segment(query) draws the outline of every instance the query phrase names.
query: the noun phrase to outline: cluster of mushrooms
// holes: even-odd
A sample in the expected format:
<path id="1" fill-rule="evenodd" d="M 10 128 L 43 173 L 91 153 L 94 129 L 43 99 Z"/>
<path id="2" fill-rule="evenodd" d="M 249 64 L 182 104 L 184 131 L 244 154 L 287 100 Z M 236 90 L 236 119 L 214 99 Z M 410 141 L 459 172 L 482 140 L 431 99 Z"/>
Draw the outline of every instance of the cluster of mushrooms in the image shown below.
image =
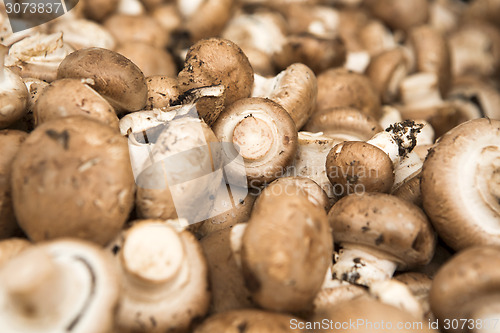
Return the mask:
<path id="1" fill-rule="evenodd" d="M 81 0 L 71 12 L 37 27 L 12 34 L 4 8 L 0 17 L 0 329 L 4 333 L 80 332 L 84 333 L 221 332 L 500 332 L 500 0 Z"/>

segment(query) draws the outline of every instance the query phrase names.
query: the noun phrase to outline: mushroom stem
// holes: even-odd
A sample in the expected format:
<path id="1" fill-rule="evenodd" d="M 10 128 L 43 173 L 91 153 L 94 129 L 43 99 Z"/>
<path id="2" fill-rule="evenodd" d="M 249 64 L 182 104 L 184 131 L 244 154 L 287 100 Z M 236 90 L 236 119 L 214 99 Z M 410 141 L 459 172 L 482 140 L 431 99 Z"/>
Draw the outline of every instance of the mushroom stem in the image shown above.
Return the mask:
<path id="1" fill-rule="evenodd" d="M 434 73 L 419 73 L 406 77 L 401 84 L 401 93 L 404 104 L 413 108 L 417 109 L 430 107 L 442 104 L 443 102 L 438 86 L 438 76 Z"/>
<path id="2" fill-rule="evenodd" d="M 237 266 L 241 268 L 241 255 L 242 241 L 244 233 L 248 225 L 247 223 L 236 224 L 231 230 L 230 235 L 230 244 L 233 255 Z"/>
<path id="3" fill-rule="evenodd" d="M 369 286 L 375 281 L 386 280 L 391 278 L 396 270 L 397 266 L 397 262 L 384 258 L 383 254 L 376 254 L 377 251 L 373 249 L 368 249 L 362 245 L 347 243 L 342 244 L 343 248 L 339 252 L 339 257 L 337 261 L 333 266 L 332 271 L 335 278 L 355 284 Z"/>

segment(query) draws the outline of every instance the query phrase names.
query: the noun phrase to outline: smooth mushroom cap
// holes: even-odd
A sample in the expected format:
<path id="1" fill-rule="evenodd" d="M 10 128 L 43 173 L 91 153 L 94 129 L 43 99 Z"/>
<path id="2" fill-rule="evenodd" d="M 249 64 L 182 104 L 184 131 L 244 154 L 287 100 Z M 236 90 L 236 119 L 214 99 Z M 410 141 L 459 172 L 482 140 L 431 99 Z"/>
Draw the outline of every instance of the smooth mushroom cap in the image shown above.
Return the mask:
<path id="1" fill-rule="evenodd" d="M 179 96 L 181 94 L 178 87 L 178 82 L 176 78 L 160 75 L 146 77 L 146 81 L 148 89 L 147 103 L 145 108 L 149 110 L 151 109 L 158 108 L 167 107 L 171 105 Z"/>
<path id="2" fill-rule="evenodd" d="M 86 17 L 95 21 L 101 21 L 104 19 L 116 10 L 120 1 L 121 0 L 84 0 L 83 3 L 83 12 Z"/>
<path id="3" fill-rule="evenodd" d="M 419 322 L 419 318 L 416 318 L 402 310 L 367 297 L 359 297 L 347 302 L 343 302 L 333 307 L 318 312 L 311 320 L 320 322 L 325 318 L 332 323 L 324 332 L 347 333 L 373 333 L 374 331 L 389 332 L 394 330 L 400 333 L 424 333 L 436 332 L 428 327 L 428 323 Z M 355 325 L 342 325 L 344 322 L 348 324 L 352 322 Z"/>
<path id="4" fill-rule="evenodd" d="M 456 250 L 462 249 L 475 245 L 500 245 L 500 230 L 498 226 L 500 219 L 500 175 L 499 171 L 500 141 L 500 120 L 484 119 L 470 120 L 454 128 L 441 137 L 428 154 L 423 166 L 421 178 L 421 187 L 424 210 L 428 215 L 441 238 L 451 247 Z"/>
<path id="5" fill-rule="evenodd" d="M 286 167 L 292 162 L 297 150 L 298 136 L 295 124 L 285 109 L 278 104 L 268 99 L 254 97 L 239 100 L 226 108 L 213 126 L 214 133 L 222 143 L 233 143 L 234 148 L 228 145 L 223 145 L 223 152 L 229 160 L 233 160 L 236 155 L 242 156 L 245 170 L 242 170 L 239 164 L 235 167 L 228 165 L 232 172 L 238 175 L 245 172 L 251 186 L 256 186 L 274 180 L 283 174 Z"/>
<path id="6" fill-rule="evenodd" d="M 369 116 L 357 109 L 345 107 L 339 107 L 337 108 L 331 108 L 320 111 L 313 114 L 304 128 L 307 132 L 323 132 L 325 135 L 340 139 L 355 141 L 354 140 L 364 141 L 368 140 L 383 129 L 373 117 Z"/>
<path id="7" fill-rule="evenodd" d="M 245 281 L 241 269 L 236 260 L 231 245 L 231 234 L 232 228 L 227 228 L 222 230 L 217 230 L 202 238 L 200 242 L 204 252 L 208 267 L 210 288 L 212 295 L 209 313 L 214 314 L 239 309 L 250 308 L 254 307 L 250 292 L 245 285 Z"/>
<path id="8" fill-rule="evenodd" d="M 316 206 L 309 201 L 306 195 L 294 193 L 290 194 L 283 189 L 279 194 L 274 194 L 275 191 L 264 191 L 257 201 L 243 236 L 242 245 L 242 267 L 247 287 L 251 293 L 254 302 L 267 309 L 282 311 L 296 311 L 305 310 L 312 306 L 313 301 L 323 282 L 327 269 L 330 265 L 333 248 L 333 243 L 324 209 Z"/>
<path id="9" fill-rule="evenodd" d="M 0 267 L 12 258 L 16 257 L 15 256 L 31 246 L 32 245 L 28 240 L 21 238 L 8 238 L 10 239 L 0 240 Z"/>
<path id="10" fill-rule="evenodd" d="M 89 86 L 93 84 L 93 80 L 87 80 L 73 79 L 61 79 L 52 82 L 49 86 L 44 89 L 42 93 L 38 98 L 33 108 L 34 117 L 36 126 L 51 120 L 69 116 L 74 116 L 78 115 L 92 118 L 101 122 L 115 129 L 118 129 L 118 118 L 113 108 L 105 99 Z"/>
<path id="11" fill-rule="evenodd" d="M 12 165 L 12 187 L 14 210 L 20 226 L 33 241 L 39 241 L 67 236 L 88 239 L 100 244 L 105 244 L 113 238 L 123 225 L 133 205 L 133 198 L 135 186 L 126 139 L 108 126 L 87 117 L 73 116 L 53 120 L 37 127 L 29 136 L 21 147 Z"/>
<path id="12" fill-rule="evenodd" d="M 342 68 L 334 68 L 323 72 L 317 77 L 318 87 L 318 94 L 315 113 L 331 108 L 338 107 L 346 107 L 355 108 L 376 119 L 380 118 L 381 114 L 381 110 L 380 99 L 369 78 L 361 74 L 352 72 Z"/>
<path id="13" fill-rule="evenodd" d="M 339 281 L 340 284 L 329 287 L 325 287 L 320 290 L 316 296 L 314 302 L 314 313 L 324 313 L 327 309 L 342 303 L 347 302 L 353 299 L 360 297 L 369 295 L 367 289 L 361 286 Z M 338 281 L 337 279 L 332 281 Z"/>
<path id="14" fill-rule="evenodd" d="M 194 333 L 211 333 L 215 332 L 236 333 L 281 333 L 304 332 L 306 330 L 299 330 L 291 328 L 291 323 L 295 323 L 298 327 L 299 323 L 304 325 L 303 320 L 293 317 L 287 314 L 277 313 L 260 310 L 247 309 L 245 310 L 236 310 L 218 314 L 210 317 L 194 330 Z"/>
<path id="15" fill-rule="evenodd" d="M 397 30 L 407 30 L 412 27 L 419 26 L 427 22 L 429 15 L 429 3 L 425 0 L 408 0 L 404 1 L 392 0 L 366 0 L 366 5 L 374 16 L 380 19 L 392 29 Z"/>
<path id="16" fill-rule="evenodd" d="M 89 48 L 76 51 L 67 56 L 60 64 L 57 73 L 57 78 L 89 78 L 94 80 L 93 88 L 106 99 L 115 108 L 117 112 L 130 111 L 136 111 L 145 107 L 147 95 L 147 87 L 145 77 L 138 67 L 129 60 L 120 54 L 106 49 L 96 48 Z"/>
<path id="17" fill-rule="evenodd" d="M 333 206 L 328 215 L 329 221 L 335 237 L 335 241 L 341 244 L 352 244 L 361 245 L 374 250 L 393 261 L 397 262 L 399 269 L 404 269 L 408 267 L 423 266 L 431 260 L 435 249 L 435 237 L 431 226 L 425 214 L 416 206 L 394 196 L 381 193 L 361 193 L 344 197 Z"/>
<path id="18" fill-rule="evenodd" d="M 450 319 L 485 319 L 489 317 L 478 317 L 480 313 L 484 315 L 498 315 L 498 307 L 496 312 L 488 313 L 488 309 L 495 310 L 493 306 L 497 304 L 500 291 L 500 272 L 497 268 L 500 264 L 500 251 L 498 247 L 483 246 L 466 249 L 458 253 L 443 265 L 434 278 L 430 292 L 430 302 L 432 311 L 439 320 Z M 463 332 L 459 329 L 454 330 L 450 329 L 446 332 Z"/>
<path id="19" fill-rule="evenodd" d="M 2 150 L 0 161 L 0 239 L 8 238 L 22 233 L 17 223 L 13 208 L 11 179 L 13 170 L 12 167 L 13 161 L 21 146 L 28 136 L 28 133 L 16 130 L 0 130 L 0 146 Z"/>
<path id="20" fill-rule="evenodd" d="M 340 143 L 332 148 L 326 159 L 326 172 L 327 176 L 334 188 L 334 193 L 340 197 L 354 193 L 367 192 L 379 192 L 388 193 L 391 189 L 394 182 L 394 169 L 393 164 L 388 154 L 381 149 L 368 143 L 353 141 Z"/>
<path id="21" fill-rule="evenodd" d="M 152 17 L 145 15 L 114 14 L 108 18 L 103 22 L 103 26 L 111 33 L 116 40 L 118 44 L 123 44 L 129 42 L 136 42 L 148 44 L 154 47 L 163 48 L 167 46 L 169 35 L 156 20 L 152 19 Z"/>
<path id="22" fill-rule="evenodd" d="M 149 45 L 145 43 L 132 41 L 133 42 L 125 42 L 116 48 L 116 52 L 121 54 L 129 59 L 140 68 L 146 77 L 157 75 L 165 75 L 171 77 L 176 77 L 178 71 L 173 57 L 169 52 L 161 48 Z"/>

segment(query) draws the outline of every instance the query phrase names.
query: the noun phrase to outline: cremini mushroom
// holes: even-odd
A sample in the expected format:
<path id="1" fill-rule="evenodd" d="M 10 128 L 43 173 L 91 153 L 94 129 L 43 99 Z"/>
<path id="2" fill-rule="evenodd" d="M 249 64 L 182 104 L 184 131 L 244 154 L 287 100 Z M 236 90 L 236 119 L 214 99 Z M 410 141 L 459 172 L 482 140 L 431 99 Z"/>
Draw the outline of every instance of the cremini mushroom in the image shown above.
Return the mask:
<path id="1" fill-rule="evenodd" d="M 305 323 L 303 320 L 284 313 L 277 313 L 254 309 L 243 309 L 239 310 L 229 311 L 212 316 L 207 319 L 193 331 L 196 333 L 229 332 L 262 333 L 282 333 L 305 332 L 304 329 L 296 329 L 300 326 L 305 328 Z"/>
<path id="2" fill-rule="evenodd" d="M 122 276 L 121 298 L 117 318 L 117 327 L 120 332 L 135 332 L 139 330 L 143 332 L 187 332 L 193 320 L 206 314 L 210 300 L 210 293 L 208 288 L 207 265 L 201 246 L 191 233 L 187 231 L 177 231 L 161 220 L 141 220 L 135 222 L 130 229 L 125 230 L 108 249 L 114 254 L 115 262 L 119 268 Z"/>
<path id="3" fill-rule="evenodd" d="M 93 79 L 61 79 L 52 82 L 48 87 L 44 88 L 33 107 L 33 111 L 35 126 L 54 119 L 70 116 L 80 115 L 96 119 L 113 128 L 118 130 L 118 118 L 113 108 L 104 98 L 91 88 L 94 83 Z"/>
<path id="4" fill-rule="evenodd" d="M 256 74 L 254 76 L 254 85 L 252 93 L 252 97 L 260 97 L 267 98 L 281 105 L 290 115 L 296 125 L 297 129 L 302 128 L 313 112 L 315 106 L 317 94 L 317 86 L 316 77 L 312 70 L 305 65 L 300 63 L 296 63 L 291 65 L 274 77 L 270 78 L 266 78 Z"/>
<path id="5" fill-rule="evenodd" d="M 155 75 L 146 78 L 146 81 L 148 89 L 147 102 L 145 108 L 147 110 L 151 110 L 151 109 L 167 107 L 172 105 L 174 101 L 176 101 L 181 94 L 178 87 L 178 82 L 176 78 L 166 76 L 162 75 Z"/>
<path id="6" fill-rule="evenodd" d="M 0 267 L 17 255 L 32 245 L 29 241 L 23 238 L 17 238 L 14 237 L 6 239 L 0 241 Z"/>
<path id="7" fill-rule="evenodd" d="M 240 99 L 226 108 L 213 126 L 214 133 L 221 142 L 232 143 L 234 145 L 222 145 L 223 153 L 231 162 L 238 155 L 243 158 L 245 171 L 251 187 L 260 185 L 273 180 L 284 174 L 286 167 L 291 164 L 297 150 L 298 140 L 297 132 L 294 121 L 283 107 L 268 99 L 254 97 L 250 98 Z M 237 164 L 228 166 L 232 173 L 241 172 L 241 165 Z"/>
<path id="8" fill-rule="evenodd" d="M 178 71 L 174 59 L 170 53 L 162 48 L 156 47 L 145 43 L 132 41 L 133 42 L 125 42 L 116 48 L 116 52 L 121 54 L 130 60 L 139 67 L 146 77 L 157 75 L 165 75 L 171 77 L 176 77 Z"/>
<path id="9" fill-rule="evenodd" d="M 147 15 L 137 15 L 115 14 L 106 19 L 103 25 L 115 39 L 118 44 L 122 44 L 128 42 L 137 42 L 147 44 L 155 47 L 162 48 L 166 47 L 169 35 L 163 29 L 160 24 Z"/>
<path id="10" fill-rule="evenodd" d="M 368 193 L 364 192 L 342 198 L 333 206 L 328 215 L 329 221 L 335 236 L 335 241 L 339 243 L 341 248 L 338 259 L 332 269 L 334 276 L 338 279 L 357 284 L 369 286 L 375 281 L 390 279 L 397 269 L 404 269 L 427 264 L 433 256 L 435 247 L 435 237 L 431 226 L 425 214 L 418 207 L 391 195 L 380 193 Z"/>
<path id="11" fill-rule="evenodd" d="M 74 239 L 63 239 L 29 247 L 1 266 L 0 271 L 0 318 L 2 329 L 8 332 L 110 332 L 114 325 L 114 316 L 119 296 L 119 280 L 117 272 L 114 270 L 110 256 L 95 244 Z"/>
<path id="12" fill-rule="evenodd" d="M 395 0 L 366 0 L 365 4 L 372 14 L 376 17 L 380 19 L 392 29 L 397 30 L 402 30 L 406 31 L 413 27 L 422 25 L 427 22 L 429 15 L 429 4 L 427 0 L 408 0 L 403 2 Z"/>
<path id="13" fill-rule="evenodd" d="M 27 105 L 27 111 L 25 115 L 15 123 L 9 127 L 15 129 L 30 132 L 34 129 L 35 125 L 33 110 L 34 105 L 39 97 L 43 91 L 43 90 L 50 84 L 46 82 L 39 79 L 33 78 L 24 78 L 23 80 L 29 94 L 29 97 Z"/>
<path id="14" fill-rule="evenodd" d="M 500 232 L 497 227 L 500 220 L 500 170 L 500 121 L 482 118 L 466 122 L 454 128 L 441 137 L 429 153 L 424 163 L 421 177 L 421 189 L 424 208 L 441 238 L 453 249 L 458 250 L 477 245 L 500 245 Z"/>
<path id="15" fill-rule="evenodd" d="M 246 56 L 236 44 L 230 41 L 218 38 L 209 38 L 211 39 L 202 40 L 191 46 L 186 56 L 183 69 L 178 73 L 179 88 L 181 92 L 185 92 L 194 88 L 217 85 L 223 85 L 225 89 L 224 98 L 209 99 L 201 100 L 197 103 L 197 108 L 200 115 L 204 118 L 208 125 L 212 125 L 218 117 L 224 106 L 228 106 L 238 100 L 244 98 L 249 97 L 252 91 L 254 79 L 252 68 Z"/>
<path id="16" fill-rule="evenodd" d="M 0 83 L 2 87 L 0 90 L 0 129 L 5 128 L 22 118 L 27 113 L 27 105 L 29 101 L 29 94 L 23 80 L 9 69 L 4 66 L 4 61 L 8 50 L 6 46 L 0 44 Z"/>
<path id="17" fill-rule="evenodd" d="M 371 82 L 366 76 L 346 70 L 342 68 L 335 68 L 322 72 L 317 78 L 318 90 L 318 94 L 315 113 L 331 108 L 338 107 L 347 107 L 356 108 L 368 115 L 376 119 L 381 116 L 380 103 L 379 97 Z"/>
<path id="18" fill-rule="evenodd" d="M 12 163 L 22 144 L 28 136 L 26 132 L 15 130 L 0 130 L 0 147 L 2 147 L 2 154 L 0 160 L 0 239 L 8 238 L 22 233 L 17 223 L 13 208 L 12 197 L 12 187 L 11 183 L 12 167 Z"/>
<path id="19" fill-rule="evenodd" d="M 332 258 L 333 244 L 324 208 L 315 206 L 297 186 L 292 184 L 277 185 L 272 191 L 263 191 L 256 202 L 250 219 L 243 235 L 241 254 L 242 267 L 247 287 L 250 292 L 255 303 L 266 309 L 293 312 L 310 309 L 317 293 L 321 287 Z M 277 191 L 279 185 L 282 191 Z"/>
<path id="20" fill-rule="evenodd" d="M 9 54 L 5 60 L 5 65 L 17 74 L 24 78 L 29 77 L 37 78 L 49 82 L 56 79 L 58 67 L 61 63 L 74 49 L 63 41 L 63 33 L 59 32 L 52 34 L 41 34 L 37 33 L 29 36 L 13 44 L 9 50 Z"/>
<path id="21" fill-rule="evenodd" d="M 83 13 L 86 17 L 90 19 L 98 22 L 104 20 L 108 16 L 115 12 L 119 4 L 120 0 L 82 0 Z"/>
<path id="22" fill-rule="evenodd" d="M 100 244 L 107 244 L 121 228 L 133 206 L 133 197 L 135 187 L 126 140 L 119 133 L 108 126 L 88 117 L 73 116 L 53 120 L 37 127 L 22 145 L 12 165 L 12 193 L 15 215 L 19 224 L 31 240 L 36 242 L 61 237 L 76 237 L 93 241 Z"/>
<path id="23" fill-rule="evenodd" d="M 146 105 L 147 91 L 147 87 L 144 75 L 136 65 L 123 56 L 110 50 L 99 48 L 88 48 L 73 52 L 62 61 L 57 71 L 57 78 L 81 78 L 94 80 L 92 87 L 107 100 L 114 107 L 117 112 L 132 111 L 136 111 L 141 109 Z"/>
<path id="24" fill-rule="evenodd" d="M 326 310 L 341 303 L 349 301 L 356 298 L 369 295 L 366 288 L 343 281 L 335 280 L 331 280 L 331 274 L 329 275 L 327 284 L 323 286 L 316 296 L 314 302 L 314 313 L 322 313 Z"/>
<path id="25" fill-rule="evenodd" d="M 492 333 L 498 331 L 497 321 L 500 309 L 498 300 L 500 279 L 500 273 L 498 269 L 500 254 L 500 249 L 496 246 L 478 246 L 461 251 L 443 265 L 434 278 L 430 292 L 430 303 L 432 311 L 440 322 L 440 328 L 445 332 L 483 332 Z M 475 323 L 464 329 L 455 322 L 460 322 Z"/>

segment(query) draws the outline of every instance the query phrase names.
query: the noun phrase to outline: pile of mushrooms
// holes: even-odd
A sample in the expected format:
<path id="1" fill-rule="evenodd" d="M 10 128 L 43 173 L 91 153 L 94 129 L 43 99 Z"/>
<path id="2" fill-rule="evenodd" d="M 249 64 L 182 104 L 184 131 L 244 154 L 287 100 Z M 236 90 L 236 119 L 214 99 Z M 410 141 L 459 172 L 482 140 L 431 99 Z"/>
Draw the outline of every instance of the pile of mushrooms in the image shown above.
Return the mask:
<path id="1" fill-rule="evenodd" d="M 500 103 L 500 0 L 417 0 L 80 0 L 68 13 L 36 27 L 12 33 L 4 5 L 0 5 L 0 159 L 0 332 L 41 332 L 159 332 L 374 332 L 378 331 L 463 333 L 500 332 Z"/>

